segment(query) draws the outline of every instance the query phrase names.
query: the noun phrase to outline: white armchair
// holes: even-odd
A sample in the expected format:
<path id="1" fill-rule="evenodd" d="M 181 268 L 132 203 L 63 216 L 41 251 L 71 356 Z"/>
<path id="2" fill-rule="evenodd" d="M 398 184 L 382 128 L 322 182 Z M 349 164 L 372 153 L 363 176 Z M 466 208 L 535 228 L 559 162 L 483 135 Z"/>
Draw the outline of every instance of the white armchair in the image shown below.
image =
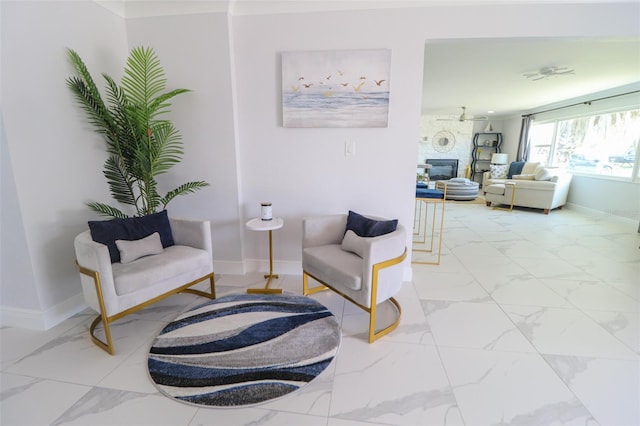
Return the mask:
<path id="1" fill-rule="evenodd" d="M 370 314 L 368 339 L 370 343 L 390 332 L 399 324 L 401 313 L 400 304 L 392 297 L 401 289 L 403 272 L 402 262 L 406 257 L 406 236 L 404 227 L 398 223 L 395 231 L 375 237 L 359 237 L 351 231 L 345 233 L 348 215 L 330 215 L 310 218 L 303 220 L 303 250 L 302 254 L 303 272 L 303 293 L 307 295 L 329 288 L 352 302 Z M 393 323 L 376 332 L 376 317 L 377 305 L 387 300 L 397 309 L 397 316 Z M 309 288 L 309 276 L 323 285 Z M 369 219 L 381 219 L 375 217 Z"/>
<path id="2" fill-rule="evenodd" d="M 213 268 L 212 249 L 209 221 L 200 221 L 180 219 L 169 219 L 175 245 L 161 249 L 161 253 L 145 256 L 129 263 L 112 262 L 107 245 L 94 241 L 89 229 L 76 236 L 74 243 L 77 258 L 76 264 L 81 277 L 82 290 L 86 303 L 99 314 L 90 326 L 90 334 L 94 343 L 112 355 L 115 353 L 110 328 L 112 322 L 178 292 L 189 292 L 212 299 L 216 298 Z M 210 280 L 210 293 L 188 288 L 206 279 Z M 106 342 L 95 336 L 95 328 L 102 321 Z"/>

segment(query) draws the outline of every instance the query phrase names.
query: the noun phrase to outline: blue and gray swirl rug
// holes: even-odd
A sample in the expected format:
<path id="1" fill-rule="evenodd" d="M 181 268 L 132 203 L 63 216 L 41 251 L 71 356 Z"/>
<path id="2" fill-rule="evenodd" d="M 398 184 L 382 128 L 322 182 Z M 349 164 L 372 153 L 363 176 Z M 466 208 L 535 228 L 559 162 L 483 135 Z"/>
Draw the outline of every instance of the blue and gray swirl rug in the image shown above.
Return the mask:
<path id="1" fill-rule="evenodd" d="M 153 343 L 148 358 L 148 367 L 151 378 L 161 392 L 168 396 L 188 403 L 213 407 L 245 406 L 259 403 L 283 396 L 300 388 L 318 376 L 331 362 L 337 353 L 342 338 L 337 318 L 326 307 L 311 298 L 292 295 L 239 294 L 220 298 L 196 307 L 181 315 L 163 329 Z"/>

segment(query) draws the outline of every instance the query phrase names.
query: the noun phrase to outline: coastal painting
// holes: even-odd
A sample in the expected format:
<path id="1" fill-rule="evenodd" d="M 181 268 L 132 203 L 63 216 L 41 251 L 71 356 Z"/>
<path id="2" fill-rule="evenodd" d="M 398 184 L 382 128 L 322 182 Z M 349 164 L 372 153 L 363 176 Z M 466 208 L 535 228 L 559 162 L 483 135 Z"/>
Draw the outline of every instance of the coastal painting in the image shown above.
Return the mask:
<path id="1" fill-rule="evenodd" d="M 327 127 L 340 128 L 344 127 L 379 128 L 388 126 L 390 64 L 392 52 L 388 49 L 373 49 L 369 50 L 348 50 L 297 52 L 282 52 L 282 77 L 283 127 Z"/>

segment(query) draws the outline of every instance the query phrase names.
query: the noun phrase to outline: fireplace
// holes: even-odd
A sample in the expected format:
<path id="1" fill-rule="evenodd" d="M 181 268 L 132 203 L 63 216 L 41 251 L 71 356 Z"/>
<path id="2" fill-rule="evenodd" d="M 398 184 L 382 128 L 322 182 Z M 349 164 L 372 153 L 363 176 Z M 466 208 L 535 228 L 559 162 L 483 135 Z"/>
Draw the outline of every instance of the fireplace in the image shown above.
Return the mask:
<path id="1" fill-rule="evenodd" d="M 433 181 L 442 180 L 448 180 L 457 177 L 458 171 L 458 159 L 426 159 L 426 164 L 430 164 L 432 167 L 428 170 L 429 179 Z"/>

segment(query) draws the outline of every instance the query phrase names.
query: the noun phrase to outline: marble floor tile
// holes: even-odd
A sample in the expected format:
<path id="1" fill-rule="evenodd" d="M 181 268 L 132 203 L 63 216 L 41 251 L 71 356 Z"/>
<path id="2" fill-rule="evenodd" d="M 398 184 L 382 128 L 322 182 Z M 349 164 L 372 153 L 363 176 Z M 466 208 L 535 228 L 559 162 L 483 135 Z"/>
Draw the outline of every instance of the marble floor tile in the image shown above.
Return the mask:
<path id="1" fill-rule="evenodd" d="M 18 375 L 1 373 L 0 378 L 1 387 L 0 400 L 0 425 L 44 425 L 51 424 L 80 398 L 91 390 L 91 387 Z"/>
<path id="2" fill-rule="evenodd" d="M 537 278 L 558 279 L 582 279 L 587 280 L 592 279 L 592 276 L 586 272 L 566 261 L 558 258 L 542 259 L 535 257 L 511 257 L 517 264 L 521 266 Z"/>
<path id="3" fill-rule="evenodd" d="M 490 350 L 500 350 L 520 352 L 536 352 L 529 342 L 516 327 L 505 313 L 496 304 L 423 300 L 422 304 L 433 333 L 434 340 L 439 347 L 444 346 L 474 348 Z"/>
<path id="4" fill-rule="evenodd" d="M 420 299 L 460 301 L 487 302 L 492 301 L 489 295 L 475 279 L 473 275 L 464 271 L 452 272 L 447 273 L 438 271 L 437 272 L 424 269 L 414 268 L 414 281 L 417 294 Z"/>
<path id="5" fill-rule="evenodd" d="M 519 424 L 530 425 L 594 425 L 598 424 L 589 411 L 564 384 L 539 354 L 487 351 L 476 349 L 440 347 L 440 354 L 465 423 L 471 425 Z"/>
<path id="6" fill-rule="evenodd" d="M 530 307 L 511 305 L 503 305 L 502 307 L 523 334 L 536 348 L 542 354 L 570 355 L 616 359 L 637 360 L 639 356 L 581 311 L 572 309 Z"/>
<path id="7" fill-rule="evenodd" d="M 583 310 L 598 310 L 637 313 L 640 311 L 640 303 L 624 293 L 604 282 L 598 281 L 587 281 L 546 279 L 542 282 L 563 297 L 574 306 Z"/>
<path id="8" fill-rule="evenodd" d="M 351 355 L 338 358 L 330 416 L 337 419 L 397 425 L 428 425 L 463 424 L 456 402 L 441 364 L 436 348 L 423 345 L 392 343 L 381 340 L 372 345 L 353 338 L 348 338 L 343 341 L 343 350 Z"/>
<path id="9" fill-rule="evenodd" d="M 256 425 L 263 426 L 280 426 L 285 425 L 308 426 L 325 426 L 327 421 L 326 417 L 304 415 L 283 411 L 267 410 L 260 408 L 247 408 L 243 409 L 199 409 L 188 426 L 232 425 L 243 426 L 252 426 Z"/>
<path id="10" fill-rule="evenodd" d="M 490 274 L 481 274 L 478 280 L 481 284 L 488 292 L 493 300 L 500 304 L 511 304 L 531 306 L 565 307 L 570 305 L 567 300 L 544 284 L 543 281 L 533 277 L 530 274 L 520 275 L 516 273 L 512 275 L 497 275 L 492 277 Z"/>
<path id="11" fill-rule="evenodd" d="M 545 359 L 554 370 L 580 400 L 601 425 L 640 425 L 640 364 L 636 361 L 628 361 L 554 355 L 544 355 Z"/>
<path id="12" fill-rule="evenodd" d="M 640 314 L 636 313 L 587 310 L 582 311 L 605 330 L 620 341 L 628 346 L 632 350 L 640 355 Z"/>
<path id="13" fill-rule="evenodd" d="M 128 424 L 161 426 L 184 425 L 188 424 L 197 412 L 197 407 L 174 401 L 159 394 L 150 394 L 94 387 L 54 421 L 51 425 L 103 425 L 107 426 Z"/>
<path id="14" fill-rule="evenodd" d="M 111 356 L 91 342 L 88 332 L 88 324 L 78 326 L 54 339 L 12 365 L 6 371 L 14 373 L 86 385 L 95 385 L 118 366 L 142 345 L 147 341 L 148 336 L 155 336 L 163 328 L 163 323 L 151 321 L 137 320 L 126 317 L 112 324 L 111 328 L 116 354 Z M 140 336 L 146 337 L 141 340 Z"/>
<path id="15" fill-rule="evenodd" d="M 15 362 L 28 355 L 40 347 L 80 324 L 86 322 L 93 315 L 93 311 L 87 309 L 86 311 L 79 314 L 48 330 L 44 331 L 21 329 L 13 327 L 4 327 L 0 328 L 0 364 L 3 372 Z"/>

